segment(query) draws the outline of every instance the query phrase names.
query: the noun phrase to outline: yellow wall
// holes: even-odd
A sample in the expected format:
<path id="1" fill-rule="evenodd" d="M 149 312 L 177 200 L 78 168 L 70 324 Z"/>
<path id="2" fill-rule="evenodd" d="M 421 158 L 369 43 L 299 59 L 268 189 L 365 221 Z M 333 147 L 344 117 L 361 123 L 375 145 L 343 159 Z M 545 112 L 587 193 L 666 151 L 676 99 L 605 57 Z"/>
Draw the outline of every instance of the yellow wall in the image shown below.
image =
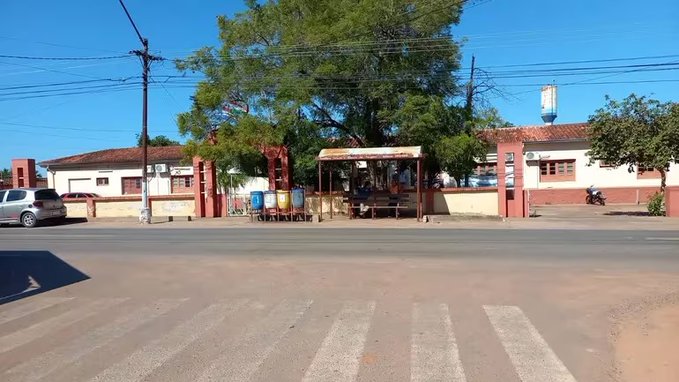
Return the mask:
<path id="1" fill-rule="evenodd" d="M 195 216 L 195 199 L 190 199 L 188 200 L 154 200 L 152 203 L 152 216 Z"/>
<path id="2" fill-rule="evenodd" d="M 308 214 L 319 214 L 319 196 L 307 196 L 305 199 L 305 207 Z M 334 214 L 346 214 L 347 210 L 346 205 L 342 204 L 343 196 L 338 195 L 332 197 L 333 211 Z M 324 216 L 330 212 L 331 200 L 331 196 L 323 196 L 323 212 Z"/>
<path id="3" fill-rule="evenodd" d="M 75 218 L 83 218 L 87 217 L 87 203 L 83 202 L 70 202 L 64 201 L 64 203 L 67 208 L 67 216 Z"/>
<path id="4" fill-rule="evenodd" d="M 96 201 L 96 217 L 136 217 L 140 215 L 141 201 Z"/>
<path id="5" fill-rule="evenodd" d="M 448 192 L 444 191 L 434 193 L 434 214 L 474 214 L 494 216 L 499 215 L 498 206 L 498 194 L 496 189 L 485 191 L 457 192 Z"/>

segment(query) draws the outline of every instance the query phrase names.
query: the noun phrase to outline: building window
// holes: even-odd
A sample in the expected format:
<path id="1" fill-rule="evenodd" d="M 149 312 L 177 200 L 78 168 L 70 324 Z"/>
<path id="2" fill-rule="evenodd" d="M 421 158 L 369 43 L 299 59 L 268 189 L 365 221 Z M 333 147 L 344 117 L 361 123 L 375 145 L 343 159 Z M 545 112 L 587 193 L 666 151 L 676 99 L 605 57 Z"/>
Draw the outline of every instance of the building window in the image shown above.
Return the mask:
<path id="1" fill-rule="evenodd" d="M 122 195 L 128 195 L 141 194 L 142 190 L 142 177 L 125 177 L 121 179 L 122 181 Z"/>
<path id="2" fill-rule="evenodd" d="M 552 161 L 540 161 L 540 181 L 547 182 L 570 181 L 575 181 L 575 160 L 554 160 Z"/>
<path id="3" fill-rule="evenodd" d="M 172 176 L 172 186 L 171 192 L 176 194 L 179 193 L 193 193 L 194 178 L 192 174 L 187 176 Z"/>
<path id="4" fill-rule="evenodd" d="M 497 175 L 497 163 L 493 162 L 494 163 L 483 163 L 477 164 L 474 174 L 476 175 L 483 176 L 492 176 Z"/>
<path id="5" fill-rule="evenodd" d="M 108 186 L 109 184 L 109 178 L 105 177 L 101 177 L 103 178 L 96 178 L 96 185 L 99 186 Z"/>
<path id="6" fill-rule="evenodd" d="M 656 168 L 650 167 L 638 166 L 637 169 L 637 179 L 660 179 L 661 177 L 660 172 L 655 169 Z"/>
<path id="7" fill-rule="evenodd" d="M 599 167 L 602 168 L 614 168 L 615 166 L 603 160 L 599 160 Z"/>

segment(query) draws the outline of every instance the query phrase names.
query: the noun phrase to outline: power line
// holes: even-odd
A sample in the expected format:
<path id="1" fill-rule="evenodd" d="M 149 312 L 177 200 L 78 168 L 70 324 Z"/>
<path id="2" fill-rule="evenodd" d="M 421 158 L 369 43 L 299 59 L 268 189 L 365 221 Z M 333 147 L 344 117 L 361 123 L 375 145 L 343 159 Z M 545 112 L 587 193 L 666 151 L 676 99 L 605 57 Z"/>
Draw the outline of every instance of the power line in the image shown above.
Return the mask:
<path id="1" fill-rule="evenodd" d="M 130 54 L 125 55 L 111 56 L 89 57 L 46 57 L 30 56 L 8 55 L 0 55 L 0 58 L 16 59 L 33 60 L 61 61 L 84 61 L 105 60 L 129 58 L 134 56 Z"/>
<path id="2" fill-rule="evenodd" d="M 0 39 L 13 40 L 36 44 L 41 45 L 74 49 L 80 50 L 95 51 L 105 52 L 112 53 L 122 53 L 117 51 L 98 48 L 90 47 L 82 47 L 51 42 L 37 41 L 31 40 L 27 40 L 11 36 L 0 36 Z"/>
<path id="3" fill-rule="evenodd" d="M 131 84 L 124 84 L 119 87 L 105 89 L 77 91 L 69 92 L 48 94 L 32 95 L 20 96 L 8 98 L 0 99 L 0 102 L 10 101 L 14 101 L 32 99 L 54 97 L 58 96 L 79 95 L 91 94 L 108 93 L 125 91 L 134 90 L 138 90 L 138 87 L 122 87 L 124 86 L 128 86 Z"/>
<path id="4" fill-rule="evenodd" d="M 674 58 L 679 57 L 679 54 L 673 54 L 671 55 L 649 56 L 632 57 L 624 58 L 602 59 L 572 61 L 550 62 L 531 63 L 521 64 L 500 65 L 490 66 L 484 66 L 483 69 L 505 68 L 520 67 L 543 66 L 566 65 L 573 64 L 596 63 L 612 62 L 629 61 L 644 60 L 649 59 L 657 59 Z"/>
<path id="5" fill-rule="evenodd" d="M 70 85 L 90 83 L 103 82 L 112 82 L 110 81 L 119 82 L 124 82 L 130 79 L 140 77 L 125 77 L 127 78 L 115 79 L 96 79 L 77 81 L 73 81 L 57 83 L 38 84 L 30 85 L 20 85 L 0 88 L 0 90 L 10 90 L 25 89 L 45 87 L 64 86 Z"/>
<path id="6" fill-rule="evenodd" d="M 95 79 L 103 79 L 96 77 L 92 76 L 78 73 L 67 72 L 59 70 L 41 67 L 30 65 L 4 62 L 0 62 L 0 64 L 8 65 L 12 66 L 25 67 L 38 70 L 40 71 L 44 71 L 62 74 L 86 78 Z"/>
<path id="7" fill-rule="evenodd" d="M 80 90 L 93 89 L 108 88 L 112 88 L 124 86 L 129 85 L 138 85 L 142 82 L 125 82 L 127 83 L 111 84 L 93 85 L 89 86 L 73 87 L 54 89 L 33 90 L 27 91 L 23 91 L 4 93 L 0 93 L 0 97 L 15 95 L 34 94 L 42 94 L 58 92 Z"/>
<path id="8" fill-rule="evenodd" d="M 0 125 L 9 125 L 23 127 L 29 127 L 43 129 L 75 131 L 102 132 L 117 132 L 128 133 L 135 132 L 130 130 L 122 129 L 108 129 L 94 128 L 90 127 L 86 128 L 69 127 L 61 126 L 46 125 L 36 124 L 20 123 L 16 122 L 4 122 L 0 121 Z M 178 131 L 164 130 L 158 130 L 158 132 L 169 133 L 175 133 Z"/>

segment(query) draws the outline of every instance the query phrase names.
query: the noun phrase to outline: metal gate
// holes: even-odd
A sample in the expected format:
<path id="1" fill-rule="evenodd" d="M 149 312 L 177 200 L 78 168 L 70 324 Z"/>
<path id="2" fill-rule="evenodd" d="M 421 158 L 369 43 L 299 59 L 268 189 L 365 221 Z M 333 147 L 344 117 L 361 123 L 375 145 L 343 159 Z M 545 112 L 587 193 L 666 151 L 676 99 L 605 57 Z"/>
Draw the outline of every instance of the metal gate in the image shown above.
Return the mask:
<path id="1" fill-rule="evenodd" d="M 229 194 L 227 198 L 227 206 L 228 216 L 247 216 L 250 204 L 250 194 Z"/>

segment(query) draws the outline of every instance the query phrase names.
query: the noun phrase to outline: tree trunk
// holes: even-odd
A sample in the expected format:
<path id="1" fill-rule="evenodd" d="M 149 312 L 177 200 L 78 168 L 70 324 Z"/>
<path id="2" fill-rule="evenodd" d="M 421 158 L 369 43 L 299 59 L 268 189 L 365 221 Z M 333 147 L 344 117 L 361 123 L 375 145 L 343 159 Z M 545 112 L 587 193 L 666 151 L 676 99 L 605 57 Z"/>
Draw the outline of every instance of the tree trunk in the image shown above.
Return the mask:
<path id="1" fill-rule="evenodd" d="M 661 168 L 657 170 L 660 172 L 661 178 L 661 183 L 660 190 L 661 194 L 664 194 L 666 186 L 666 172 L 665 168 Z"/>

